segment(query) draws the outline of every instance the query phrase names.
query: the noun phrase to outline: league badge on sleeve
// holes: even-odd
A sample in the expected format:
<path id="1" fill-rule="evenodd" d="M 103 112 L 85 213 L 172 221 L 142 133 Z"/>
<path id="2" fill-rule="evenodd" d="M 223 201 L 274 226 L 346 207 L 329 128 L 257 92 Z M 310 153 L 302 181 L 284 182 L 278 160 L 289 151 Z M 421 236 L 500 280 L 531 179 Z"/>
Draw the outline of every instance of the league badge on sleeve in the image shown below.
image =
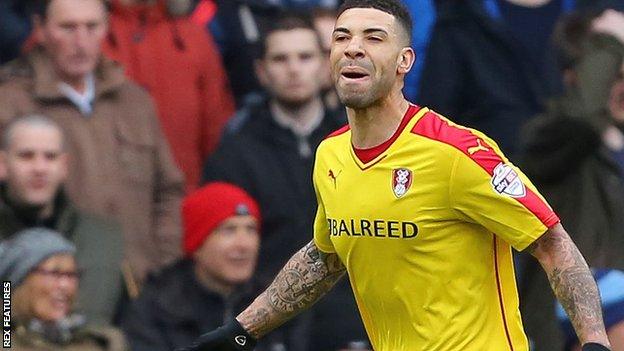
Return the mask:
<path id="1" fill-rule="evenodd" d="M 402 197 L 409 189 L 411 187 L 413 179 L 412 172 L 411 170 L 404 168 L 400 168 L 398 169 L 394 169 L 392 175 L 392 187 L 394 195 L 398 198 Z"/>
<path id="2" fill-rule="evenodd" d="M 501 162 L 494 169 L 491 183 L 494 189 L 497 193 L 515 198 L 523 198 L 526 194 L 526 188 L 518 174 L 512 167 Z"/>

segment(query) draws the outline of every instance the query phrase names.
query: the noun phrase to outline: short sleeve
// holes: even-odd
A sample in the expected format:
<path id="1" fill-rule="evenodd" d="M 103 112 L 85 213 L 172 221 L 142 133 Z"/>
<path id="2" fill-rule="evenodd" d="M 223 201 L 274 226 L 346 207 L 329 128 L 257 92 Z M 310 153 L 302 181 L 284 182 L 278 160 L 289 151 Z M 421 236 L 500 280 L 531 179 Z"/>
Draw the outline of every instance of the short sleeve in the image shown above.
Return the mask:
<path id="1" fill-rule="evenodd" d="M 546 230 L 559 222 L 559 218 L 525 175 L 504 157 L 494 142 L 483 136 L 483 147 L 472 154 L 458 152 L 451 172 L 450 189 L 451 206 L 462 219 L 479 224 L 507 242 L 517 250 L 523 250 L 543 234 Z"/>
<path id="2" fill-rule="evenodd" d="M 317 247 L 322 251 L 326 253 L 334 253 L 335 249 L 330 239 L 328 223 L 326 217 L 325 209 L 322 197 L 320 194 L 319 187 L 317 183 L 317 168 L 315 164 L 313 175 L 313 182 L 317 200 L 318 204 L 314 224 L 314 242 Z"/>

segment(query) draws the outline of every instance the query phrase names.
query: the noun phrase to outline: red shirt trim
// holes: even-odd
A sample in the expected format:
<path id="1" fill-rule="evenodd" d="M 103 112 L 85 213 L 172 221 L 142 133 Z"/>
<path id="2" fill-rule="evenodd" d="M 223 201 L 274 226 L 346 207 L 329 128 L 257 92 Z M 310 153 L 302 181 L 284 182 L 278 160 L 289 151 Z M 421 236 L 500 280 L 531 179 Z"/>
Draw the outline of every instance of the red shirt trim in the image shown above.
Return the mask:
<path id="1" fill-rule="evenodd" d="M 350 130 L 350 126 L 348 124 L 344 126 L 326 136 L 325 139 L 326 139 L 340 135 L 345 133 Z"/>
<path id="2" fill-rule="evenodd" d="M 449 125 L 447 121 L 441 118 L 436 114 L 432 112 L 428 112 L 418 121 L 412 130 L 412 133 L 445 143 L 458 149 L 475 162 L 491 176 L 493 176 L 494 170 L 499 163 L 505 163 L 502 156 L 498 154 L 487 142 L 467 129 Z M 528 210 L 536 216 L 545 226 L 549 228 L 558 223 L 560 220 L 550 207 L 536 194 L 530 188 L 526 187 L 526 196 L 519 198 L 514 198 L 519 202 Z M 485 148 L 471 154 L 469 150 L 480 145 Z"/>
<path id="3" fill-rule="evenodd" d="M 419 106 L 413 105 L 411 103 L 409 107 L 402 118 L 401 122 L 391 138 L 381 144 L 371 148 L 361 149 L 353 147 L 353 150 L 356 156 L 361 162 L 365 164 L 373 160 L 387 150 L 398 138 L 407 125 L 410 121 L 416 114 L 420 108 Z"/>

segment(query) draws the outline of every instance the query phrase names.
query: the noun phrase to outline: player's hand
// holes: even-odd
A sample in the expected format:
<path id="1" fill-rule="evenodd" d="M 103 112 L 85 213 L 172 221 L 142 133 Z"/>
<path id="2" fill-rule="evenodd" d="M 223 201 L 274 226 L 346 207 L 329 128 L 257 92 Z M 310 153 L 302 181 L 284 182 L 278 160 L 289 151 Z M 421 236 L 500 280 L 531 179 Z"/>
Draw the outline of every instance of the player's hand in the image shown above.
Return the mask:
<path id="1" fill-rule="evenodd" d="M 202 335 L 191 345 L 187 347 L 178 349 L 175 351 L 252 351 L 255 346 L 257 341 L 245 331 L 243 327 L 235 320 L 217 329 Z"/>
<path id="2" fill-rule="evenodd" d="M 611 351 L 610 349 L 600 344 L 596 343 L 587 343 L 582 346 L 582 351 Z"/>

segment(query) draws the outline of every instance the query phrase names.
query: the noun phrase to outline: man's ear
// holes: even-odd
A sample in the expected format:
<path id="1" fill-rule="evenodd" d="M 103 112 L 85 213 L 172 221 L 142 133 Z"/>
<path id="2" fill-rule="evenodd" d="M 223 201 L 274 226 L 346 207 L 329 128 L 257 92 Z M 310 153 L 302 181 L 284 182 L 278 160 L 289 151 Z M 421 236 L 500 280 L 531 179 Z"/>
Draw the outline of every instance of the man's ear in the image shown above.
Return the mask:
<path id="1" fill-rule="evenodd" d="M 263 87 L 267 87 L 269 84 L 269 79 L 267 75 L 264 63 L 265 62 L 261 59 L 256 59 L 254 62 L 254 67 L 256 76 L 259 82 Z"/>
<path id="2" fill-rule="evenodd" d="M 397 73 L 402 74 L 407 74 L 411 69 L 416 59 L 416 55 L 414 51 L 411 47 L 406 47 L 402 49 L 400 54 L 398 58 L 397 67 Z"/>
<path id="3" fill-rule="evenodd" d="M 45 38 L 44 37 L 44 33 L 43 29 L 44 23 L 45 20 L 39 15 L 33 15 L 32 17 L 33 31 L 33 36 L 36 42 L 39 43 L 43 43 Z"/>

